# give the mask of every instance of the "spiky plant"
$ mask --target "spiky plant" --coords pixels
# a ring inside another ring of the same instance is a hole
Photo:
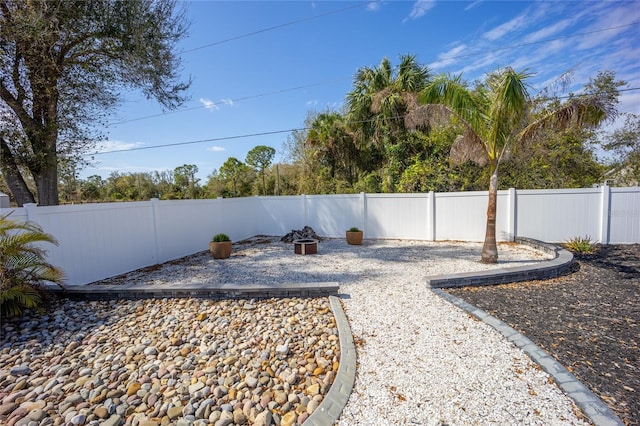
[[[55,238],[44,232],[36,223],[11,221],[6,216],[0,216],[0,315],[14,316],[22,313],[25,308],[38,308],[42,306],[44,286],[45,282],[52,282],[62,286],[64,273],[46,261],[45,250],[41,248],[41,243],[48,243],[57,244]]]

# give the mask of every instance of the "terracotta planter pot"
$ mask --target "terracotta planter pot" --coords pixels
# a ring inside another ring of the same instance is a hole
[[[353,245],[361,245],[363,240],[363,231],[346,231],[346,237],[348,244]]]
[[[224,259],[229,258],[232,250],[232,241],[224,241],[222,242],[210,242],[210,251],[214,259]]]

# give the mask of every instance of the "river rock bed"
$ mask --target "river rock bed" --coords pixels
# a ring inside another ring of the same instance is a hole
[[[0,423],[8,425],[142,425],[147,426],[163,424],[191,425],[268,424],[292,425],[303,422],[317,407],[330,387],[339,366],[339,350],[337,330],[327,297],[310,299],[228,300],[163,299],[131,301],[72,302],[61,299],[45,316],[26,316],[4,322],[0,352]]]

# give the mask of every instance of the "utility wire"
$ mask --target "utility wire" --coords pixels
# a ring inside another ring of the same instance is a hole
[[[329,84],[344,80],[346,79],[335,79],[321,82],[308,84],[285,89],[281,89],[263,93],[215,102],[207,105],[201,105],[194,107],[186,108],[173,111],[169,111],[153,115],[146,116],[129,119],[111,123],[108,125],[115,125],[152,118],[188,111],[226,104],[230,102],[236,102],[268,96],[276,94],[284,93],[322,85]]]
[[[533,45],[551,42],[559,40],[588,35],[596,33],[618,29],[640,24],[640,21],[628,24],[600,29],[587,32],[573,34],[534,42],[524,43],[484,51],[480,51],[459,55],[443,57],[437,60],[445,60],[456,59],[483,54],[512,49]],[[309,17],[261,30],[206,45],[185,51],[188,52],[256,34],[289,25],[323,16],[337,13],[365,5],[369,3],[364,3],[346,8],[336,10],[320,15]],[[347,80],[347,78],[336,79],[272,91],[259,94],[230,99],[231,102],[236,102],[284,93],[337,82]],[[113,122],[107,125],[114,126],[121,124],[183,112],[206,108],[205,104],[200,106],[185,108],[173,111],[168,111],[157,114],[145,116]],[[222,105],[226,103],[225,101],[219,101],[209,105]]]
[[[270,131],[239,135],[212,138],[190,141],[165,144],[151,146],[130,148],[106,151],[99,151],[84,155],[87,156],[91,156],[115,153],[137,151],[168,147],[189,145],[209,142],[213,142],[246,138],[288,133],[295,131],[301,131],[310,130],[312,127],[299,127],[290,129]],[[580,96],[580,94],[576,95],[570,95],[558,97],[541,98],[546,100],[557,99],[565,99],[574,96]],[[622,92],[640,90],[640,87],[634,87],[632,88],[618,89],[618,92]],[[356,121],[355,123],[363,123],[375,121],[375,119]],[[391,119],[397,119],[404,118],[405,114],[392,117],[388,117]]]
[[[358,4],[339,9],[334,10],[320,14],[307,17],[269,27],[244,34],[228,38],[190,49],[182,51],[182,53],[188,53],[202,49],[222,44],[266,32],[285,27],[331,15],[340,13],[365,6],[369,5],[372,2],[366,1]]]

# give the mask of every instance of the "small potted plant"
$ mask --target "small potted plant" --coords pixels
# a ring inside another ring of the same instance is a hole
[[[357,227],[353,227],[346,231],[346,237],[348,244],[353,245],[361,245],[363,240],[363,231],[358,229]]]
[[[232,249],[232,244],[231,240],[227,234],[220,233],[215,235],[210,243],[210,251],[214,259],[225,259],[229,257],[231,253]]]

